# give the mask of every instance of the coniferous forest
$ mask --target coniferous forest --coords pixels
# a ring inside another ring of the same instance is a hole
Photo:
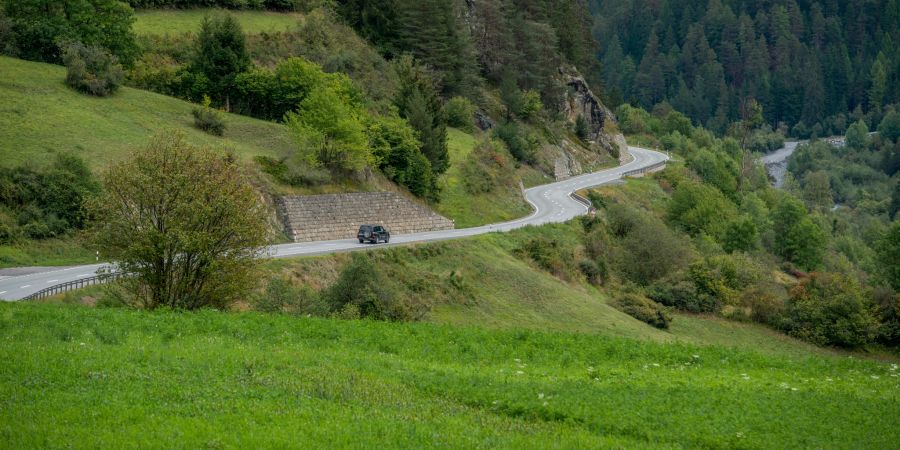
[[[602,47],[601,56],[605,97],[612,105],[626,102],[650,108],[663,100],[710,129],[721,131],[741,116],[741,106],[749,99],[756,99],[763,107],[765,118],[773,127],[780,127],[793,136],[842,134],[851,123],[870,113],[876,124],[884,106],[899,101],[900,91],[900,2],[893,0],[810,1],[806,0],[711,0],[707,3],[688,0],[590,0],[590,7],[595,17],[594,34]]]

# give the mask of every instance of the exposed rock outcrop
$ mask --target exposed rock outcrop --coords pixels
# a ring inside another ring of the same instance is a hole
[[[559,71],[561,80],[567,87],[565,96],[562,100],[559,109],[570,123],[574,123],[581,116],[587,121],[590,131],[588,139],[594,150],[602,150],[614,157],[618,157],[625,148],[620,148],[619,142],[623,140],[609,134],[606,126],[609,121],[614,121],[614,115],[599,99],[591,90],[587,82],[577,71],[561,68]]]

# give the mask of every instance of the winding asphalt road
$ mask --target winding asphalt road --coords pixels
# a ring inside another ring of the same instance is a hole
[[[534,209],[532,214],[523,218],[507,222],[470,228],[408,234],[392,236],[390,245],[435,241],[460,238],[493,232],[504,232],[525,226],[564,222],[588,212],[587,206],[573,199],[570,194],[581,189],[608,183],[621,179],[626,172],[647,168],[668,160],[667,156],[655,151],[634,147],[629,147],[633,160],[618,167],[581,175],[560,181],[530,188],[525,191],[525,197]],[[18,300],[50,286],[92,276],[106,264],[94,264],[73,267],[40,269],[30,274],[0,278],[0,300]],[[373,248],[372,245],[360,244],[354,239],[297,243],[271,246],[267,250],[267,257],[278,258],[305,255],[316,255]]]

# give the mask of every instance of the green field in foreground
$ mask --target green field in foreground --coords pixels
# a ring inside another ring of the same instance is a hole
[[[251,313],[200,312],[196,313],[148,312],[63,305],[1,304],[0,309],[0,441],[5,448],[112,447],[170,448],[327,446],[332,447],[547,447],[784,448],[891,448],[900,440],[900,383],[897,366],[865,360],[828,356],[786,357],[721,347],[651,342],[583,334],[313,319]]]
[[[17,166],[25,163],[44,164],[53,160],[51,155],[60,152],[69,152],[80,156],[94,167],[102,167],[145,145],[155,133],[172,129],[183,131],[191,143],[229,150],[247,160],[257,155],[276,155],[294,145],[283,125],[231,114],[225,114],[226,131],[224,137],[214,137],[194,128],[191,112],[195,105],[170,97],[126,87],[108,98],[96,98],[76,92],[64,85],[65,71],[63,67],[0,56],[0,166]]]
[[[156,35],[192,33],[197,32],[204,17],[219,14],[226,12],[220,9],[203,8],[182,10],[175,9],[155,10],[136,10],[136,20],[132,28],[137,35]],[[273,32],[290,30],[303,18],[303,14],[266,11],[251,11],[229,10],[227,13],[235,17],[241,25],[244,32],[248,34],[255,34],[263,32]]]
[[[448,128],[448,146],[451,166],[439,181],[441,192],[441,201],[433,206],[437,212],[455,221],[457,228],[464,228],[511,220],[526,216],[532,211],[530,206],[525,202],[519,189],[499,187],[492,193],[473,195],[466,191],[462,184],[460,167],[477,143],[478,138],[457,129]]]

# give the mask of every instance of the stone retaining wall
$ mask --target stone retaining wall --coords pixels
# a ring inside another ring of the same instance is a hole
[[[385,226],[392,234],[402,234],[453,229],[455,224],[450,220],[398,194],[390,192],[374,192],[370,193],[350,193],[304,196],[285,196],[276,198],[276,208],[288,236],[296,242],[345,239],[354,239],[361,224],[379,224]]]

